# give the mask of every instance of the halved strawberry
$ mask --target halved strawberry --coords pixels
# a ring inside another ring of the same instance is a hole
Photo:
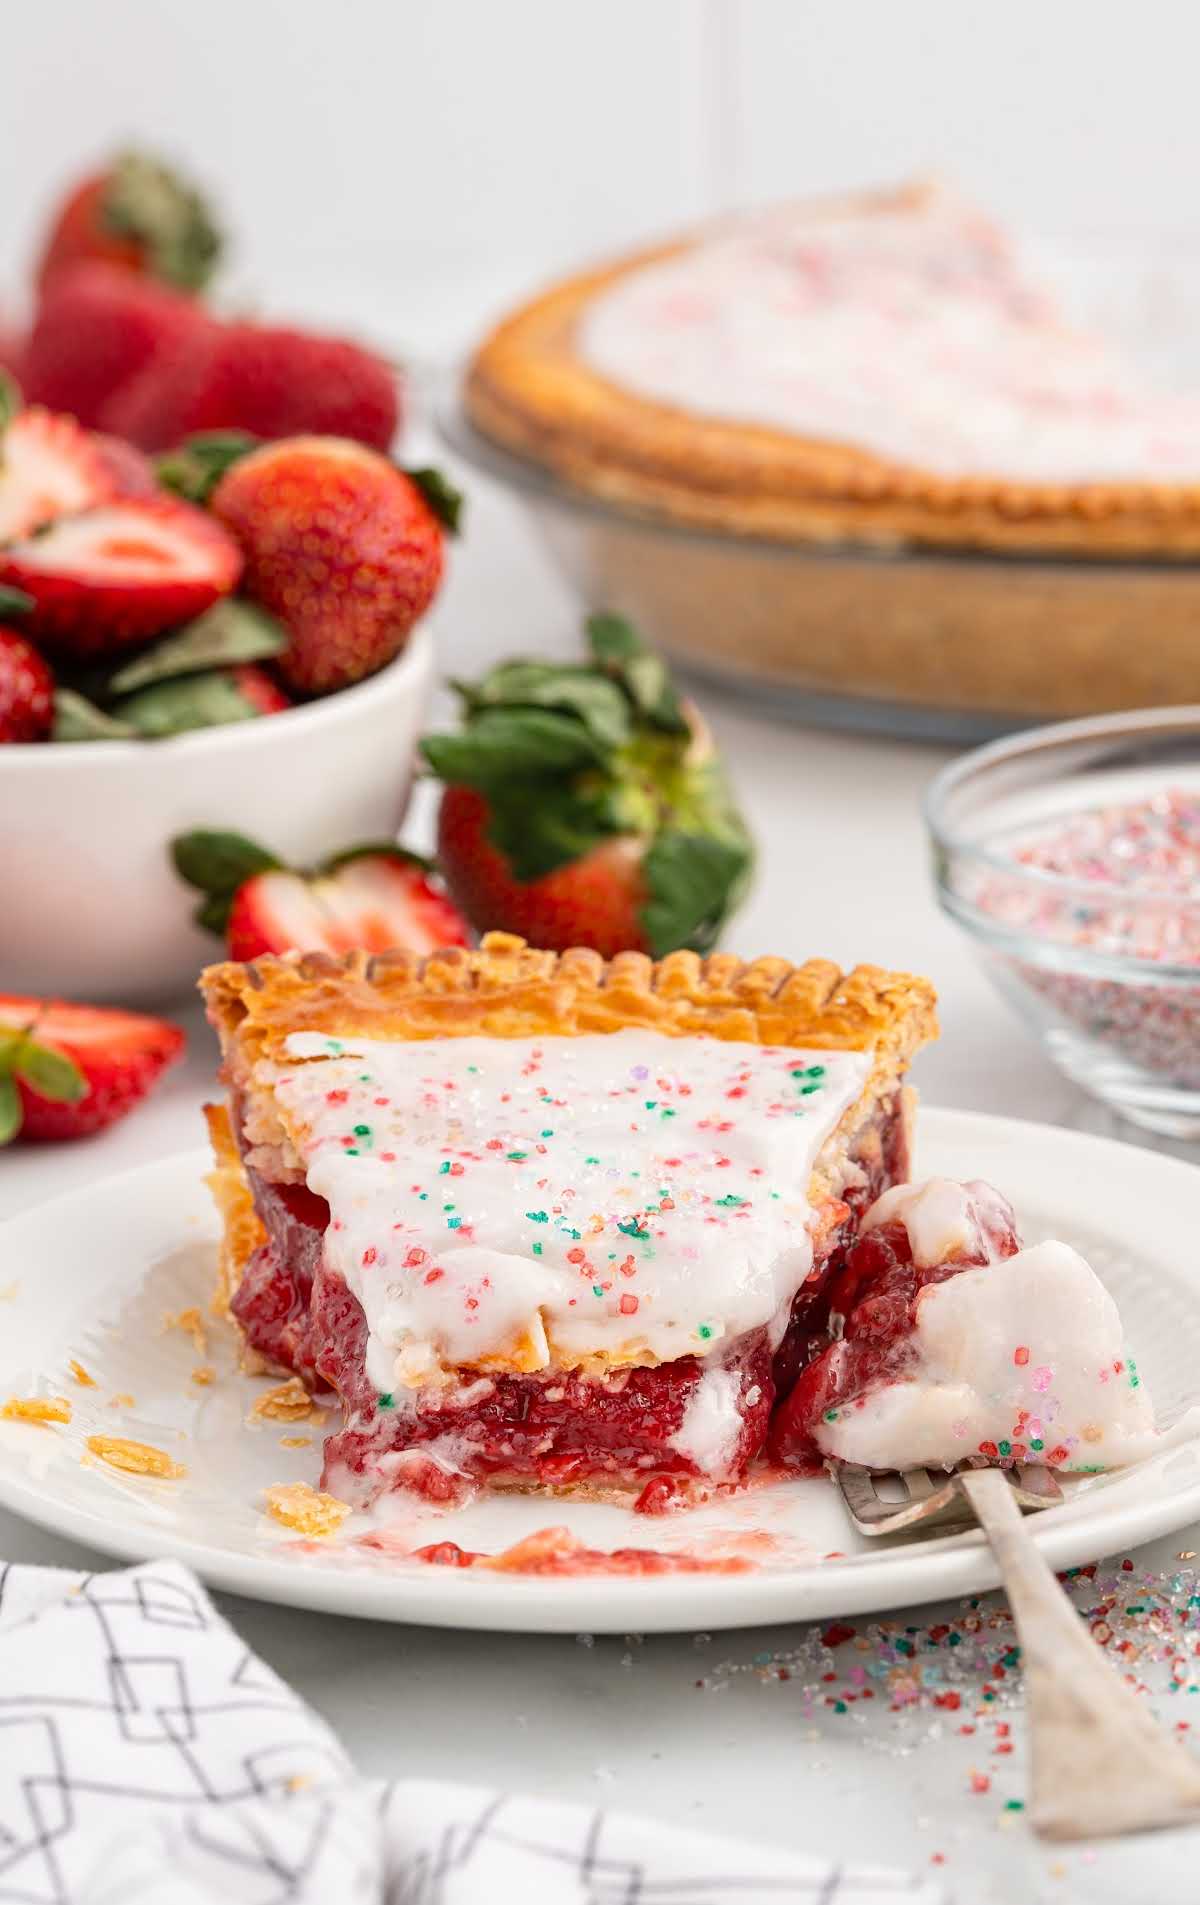
[[[424,955],[438,947],[468,944],[468,929],[462,916],[430,878],[425,864],[415,856],[386,844],[355,849],[333,858],[310,874],[289,870],[257,844],[233,833],[198,831],[175,839],[172,848],[174,863],[182,878],[206,895],[196,916],[201,924],[225,935],[230,957],[241,960],[292,950],[342,953],[361,948],[375,953],[398,948]]]
[[[19,411],[7,425],[0,440],[0,543],[27,536],[47,522],[91,508],[115,495],[118,487],[91,437],[69,416],[34,407]]]
[[[101,1130],[125,1115],[145,1096],[162,1072],[184,1050],[184,1033],[173,1024],[140,1014],[25,996],[0,995],[0,1145],[19,1135],[34,1140],[77,1138]]]
[[[203,512],[187,504],[166,499],[120,499],[52,524],[45,532],[0,550],[0,581],[25,590],[35,601],[28,625],[37,637],[79,657],[104,654],[197,616],[236,586],[242,568],[242,557],[234,541]]]

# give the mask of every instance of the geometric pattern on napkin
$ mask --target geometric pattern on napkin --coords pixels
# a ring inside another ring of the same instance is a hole
[[[173,1561],[96,1574],[0,1565],[0,1900],[9,1905],[467,1905],[702,1905],[777,1905],[786,1899],[822,1905],[939,1905],[944,1893],[926,1879],[856,1867],[842,1869],[787,1853],[664,1827],[652,1821],[440,1782],[407,1779],[387,1784],[359,1779],[330,1729],[238,1637],[189,1570]]]

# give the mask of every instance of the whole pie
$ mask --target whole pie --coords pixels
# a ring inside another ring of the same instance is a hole
[[[476,353],[464,386],[468,415],[485,436],[596,496],[683,523],[787,541],[1138,555],[1195,555],[1200,549],[1200,397],[1160,389],[1102,339],[1071,326],[1022,266],[1004,235],[975,209],[939,188],[921,187],[776,209],[730,220],[557,284],[503,321]]]
[[[219,1304],[236,1319],[251,1353],[342,1401],[343,1422],[326,1444],[324,1486],[355,1504],[400,1487],[445,1502],[483,1486],[615,1493],[651,1509],[691,1490],[740,1481],[765,1446],[775,1404],[806,1361],[824,1290],[876,1199],[908,1176],[911,1096],[903,1081],[909,1058],[936,1030],[929,982],[876,968],[674,953],[655,965],[640,954],[546,953],[493,933],[474,951],[269,957],[211,968],[201,982],[222,1045],[230,1105],[209,1112],[218,1159],[212,1185],[225,1220]]]

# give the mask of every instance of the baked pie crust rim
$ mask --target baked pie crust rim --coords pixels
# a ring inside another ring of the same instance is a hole
[[[590,949],[576,948],[560,954],[532,948],[516,935],[492,931],[474,949],[445,948],[423,957],[401,951],[267,955],[246,964],[227,962],[207,968],[199,981],[227,1060],[248,1074],[260,1060],[286,1061],[286,1040],[297,1031],[317,1028],[334,1036],[380,1036],[414,1040],[459,1035],[510,1037],[565,1036],[640,1027],[675,1036],[700,1034],[763,1045],[875,1051],[877,1072],[893,1074],[937,1031],[935,990],[925,977],[862,964],[845,973],[831,960],[811,959],[799,965],[769,955],[745,962],[733,954],[675,951],[656,962],[638,952],[623,952],[606,961]]]
[[[639,396],[591,370],[573,345],[576,324],[591,301],[623,277],[694,247],[709,235],[705,227],[561,280],[517,308],[493,329],[470,359],[462,391],[467,418],[485,437],[598,499],[672,522],[742,536],[788,542],[977,550],[1015,554],[1071,553],[1106,558],[1142,556],[1185,557],[1200,553],[1200,484],[1153,481],[1043,482],[984,475],[956,478],[877,456],[865,448],[705,416]],[[804,207],[815,219],[919,205],[933,187],[913,185],[814,202]]]

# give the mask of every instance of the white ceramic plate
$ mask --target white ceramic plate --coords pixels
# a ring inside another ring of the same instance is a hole
[[[992,1588],[997,1572],[978,1534],[870,1544],[855,1537],[831,1485],[823,1479],[767,1485],[685,1515],[650,1520],[615,1506],[507,1496],[446,1513],[403,1508],[388,1535],[401,1550],[444,1539],[492,1553],[549,1524],[565,1524],[589,1546],[761,1550],[753,1571],[636,1577],[534,1577],[434,1566],[360,1545],[366,1522],[354,1517],[331,1543],[303,1543],[260,1513],[261,1490],[273,1481],[318,1480],[320,1431],[305,1448],[281,1445],[309,1425],[245,1421],[254,1398],[273,1381],[237,1372],[231,1331],[215,1325],[204,1358],[178,1329],[163,1331],[164,1315],[208,1302],[216,1225],[203,1183],[205,1155],[188,1152],[62,1198],[9,1222],[0,1237],[0,1394],[65,1393],[74,1405],[69,1428],[0,1423],[0,1501],[34,1521],[125,1558],[176,1555],[214,1585],[260,1598],[349,1614],[436,1625],[521,1630],[618,1632],[713,1628],[861,1613]],[[992,1179],[1013,1197],[1028,1241],[1057,1234],[1081,1248],[1113,1291],[1164,1425],[1200,1394],[1200,1268],[1194,1240],[1200,1181],[1195,1168],[1155,1153],[1049,1127],[966,1113],[923,1112],[919,1171]],[[1056,1568],[1084,1563],[1178,1528],[1200,1516],[1200,1445],[1189,1444],[1128,1472],[1078,1485],[1065,1505],[1039,1514],[1032,1524],[1043,1551]],[[85,1438],[99,1431],[162,1446],[186,1464],[186,1477],[173,1481],[133,1478],[81,1460]],[[82,1361],[98,1386],[81,1389],[66,1370],[69,1357]],[[216,1366],[217,1381],[203,1388],[189,1380],[201,1360]]]

